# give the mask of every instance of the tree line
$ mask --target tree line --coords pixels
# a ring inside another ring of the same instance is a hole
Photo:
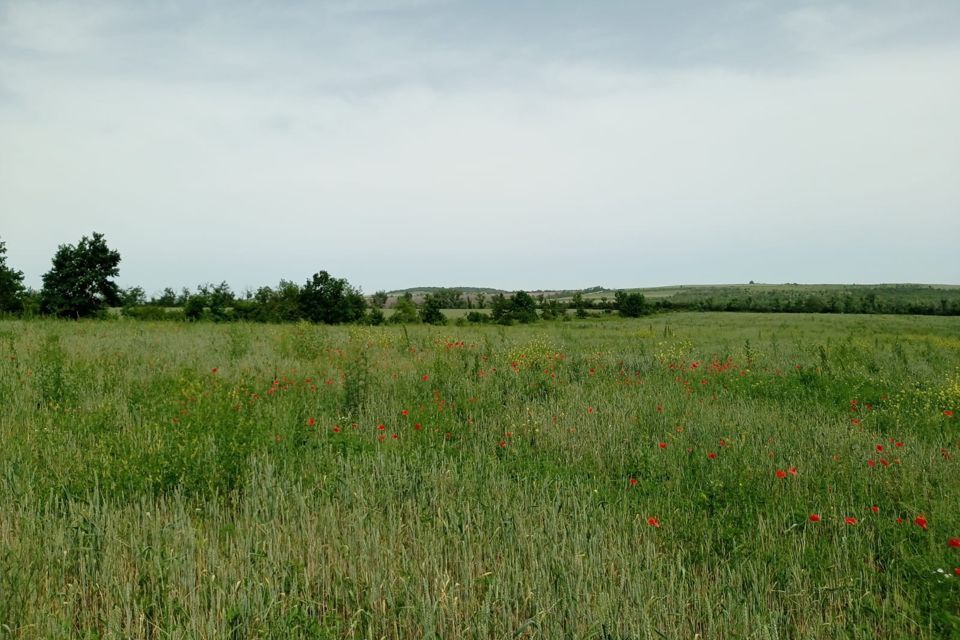
[[[325,271],[318,271],[302,284],[283,279],[276,287],[263,286],[242,296],[236,295],[227,283],[199,285],[195,290],[166,288],[159,294],[148,299],[142,287],[121,289],[114,280],[119,274],[120,253],[108,246],[103,234],[94,232],[91,237],[83,236],[77,244],[60,245],[52,260],[51,269],[42,276],[43,286],[38,292],[23,286],[23,272],[6,265],[6,244],[0,241],[0,312],[9,314],[40,315],[77,319],[104,316],[110,308],[119,308],[125,317],[150,320],[292,322],[301,321],[329,324],[356,323],[381,324],[388,322],[443,324],[448,321],[442,309],[489,309],[489,314],[475,311],[466,316],[470,322],[526,323],[566,316],[567,307],[555,300],[536,299],[520,290],[509,296],[498,293],[488,297],[482,291],[466,298],[460,290],[442,288],[434,290],[417,303],[409,292],[394,300],[389,318],[384,312],[388,299],[386,292],[379,291],[368,298],[345,279],[335,277]],[[643,297],[638,294],[626,294],[634,306],[625,305],[620,311],[625,315],[645,313]]]
[[[120,308],[122,316],[147,320],[286,322],[304,321],[329,324],[356,323],[411,323],[446,324],[444,309],[465,309],[469,311],[459,322],[512,324],[588,317],[592,313],[616,314],[626,317],[639,317],[652,313],[678,310],[829,313],[881,313],[943,315],[960,315],[960,298],[935,300],[911,299],[905,296],[884,298],[871,291],[858,296],[846,292],[785,294],[777,291],[648,301],[638,292],[616,291],[612,299],[602,294],[590,298],[577,291],[568,301],[520,291],[509,294],[475,291],[469,294],[450,288],[435,288],[417,301],[409,291],[391,301],[385,290],[366,296],[345,279],[335,277],[325,271],[318,271],[302,284],[282,279],[275,287],[265,286],[238,296],[227,283],[199,285],[195,290],[167,288],[148,299],[142,287],[121,288],[116,284],[121,256],[107,245],[104,235],[94,232],[91,237],[84,236],[77,244],[59,245],[39,292],[23,286],[24,273],[7,265],[6,244],[0,240],[0,313],[27,316],[41,315],[75,319],[104,316],[110,308]],[[389,316],[383,311],[392,305]]]

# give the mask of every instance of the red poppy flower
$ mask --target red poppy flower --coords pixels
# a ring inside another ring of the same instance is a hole
[[[871,467],[871,468],[876,466],[876,462],[873,460],[871,459],[867,461],[868,466]]]
[[[588,412],[590,414],[594,413],[595,409],[592,407],[588,407],[587,413]]]
[[[421,430],[422,428],[421,424],[416,422],[414,426],[415,430]]]
[[[954,569],[954,571],[955,575],[960,576],[960,567],[958,567]]]
[[[650,517],[648,518],[647,519],[647,524],[653,527],[658,528],[660,527],[660,523],[658,519],[654,517]]]
[[[662,449],[666,449],[668,445],[666,442],[659,442],[658,445],[658,447]]]
[[[795,467],[791,467],[788,469],[788,473],[792,474],[791,475],[796,477],[798,475],[798,471]]]
[[[852,423],[855,427],[856,426],[861,424],[861,420],[856,418],[851,420],[851,425]]]
[[[638,484],[638,480],[635,478],[631,477],[629,480],[630,487],[631,486],[635,486]]]
[[[895,443],[895,446],[898,448],[902,448],[904,445],[904,443],[900,441],[899,441]]]
[[[218,372],[218,368],[217,367],[213,367],[211,370],[212,373],[215,374]]]
[[[883,452],[884,448],[884,446],[879,444],[875,446],[877,452]]]
[[[707,457],[710,459],[715,459],[717,458],[717,454],[715,452],[711,452],[707,454]]]
[[[399,434],[392,434],[392,439],[397,440],[399,436],[397,435]]]
[[[422,381],[426,381],[425,382],[429,380],[429,375],[425,374],[422,377]]]
[[[334,426],[332,429],[333,433],[339,433],[341,432],[341,428],[338,426]]]
[[[507,445],[508,444],[504,441],[502,440],[498,442],[498,446],[501,448],[505,448]]]
[[[777,470],[775,474],[777,478],[782,479],[786,478],[787,476],[787,472],[782,470]]]
[[[383,424],[378,424],[377,429],[381,431],[384,431],[385,429],[385,425]]]
[[[809,516],[809,520],[816,523],[821,521],[821,516],[818,514],[814,513]]]
[[[915,524],[925,530],[927,529],[927,521],[925,517],[921,516],[917,516],[914,521],[914,525]]]
[[[948,546],[954,548],[960,548],[960,538],[951,538],[948,542]]]
[[[870,507],[871,511],[874,513],[879,513],[880,508],[876,505],[872,505],[874,506]]]
[[[857,518],[851,517],[845,517],[844,522],[848,525],[856,525],[858,522]]]
[[[409,414],[409,412],[407,409],[403,409],[401,412],[401,415],[406,416],[410,415]]]
[[[313,417],[309,417],[306,424],[311,427],[315,426],[316,425],[316,421]]]
[[[896,520],[897,525],[898,524],[902,524],[903,523],[903,519],[902,517],[898,517]]]
[[[952,417],[954,416],[954,412],[953,411],[948,409],[943,411],[943,415],[947,417]]]

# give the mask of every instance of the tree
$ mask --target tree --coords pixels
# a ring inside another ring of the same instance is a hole
[[[512,315],[512,307],[511,303],[503,294],[498,292],[492,296],[490,301],[491,305],[491,316],[494,322],[507,325],[511,324],[513,320]]]
[[[206,296],[210,312],[214,320],[219,321],[227,320],[230,316],[229,311],[232,307],[236,298],[234,293],[228,283],[223,281],[218,285],[207,284],[201,290]]]
[[[572,303],[576,311],[576,316],[579,320],[587,317],[586,306],[584,297],[581,292],[576,292],[573,296]]]
[[[453,309],[458,309],[466,306],[463,296],[463,292],[457,289],[445,288],[439,288],[431,294],[438,302],[440,308]]]
[[[120,294],[122,306],[126,308],[143,305],[146,301],[146,297],[144,289],[141,287],[137,286],[121,290]]]
[[[281,280],[275,289],[267,286],[258,288],[253,297],[254,310],[252,312],[252,318],[262,322],[294,322],[302,318],[300,303],[300,297],[301,289],[299,285],[291,281]]]
[[[23,296],[25,291],[22,283],[24,275],[22,271],[12,269],[6,265],[6,249],[4,241],[0,241],[0,312],[20,312],[23,308]]]
[[[387,292],[383,290],[379,290],[370,296],[370,303],[372,307],[376,309],[380,309],[384,308],[388,300],[388,296]]]
[[[112,279],[119,274],[120,253],[107,247],[103,234],[94,232],[92,239],[84,236],[77,245],[60,245],[54,257],[52,269],[42,276],[41,307],[42,312],[64,317],[80,318],[93,316],[108,306],[118,306],[121,302],[120,289]]]
[[[539,319],[536,302],[529,294],[521,290],[511,296],[510,301],[512,308],[512,317],[522,323],[528,323],[537,321]]]
[[[618,290],[615,294],[615,305],[621,316],[628,317],[639,317],[647,313],[647,308],[645,298],[642,294],[637,292],[629,293]]]
[[[509,298],[505,298],[500,292],[491,297],[491,314],[494,321],[503,324],[511,324],[514,320],[524,323],[536,322],[539,318],[537,313],[536,300],[524,291],[518,291]]]
[[[394,302],[393,312],[388,321],[393,324],[406,324],[419,322],[419,317],[416,305],[410,292],[406,292]]]
[[[150,304],[163,307],[173,307],[177,305],[177,294],[171,287],[166,287],[159,296],[156,296],[151,299]]]
[[[419,312],[420,319],[423,323],[435,325],[442,325],[446,324],[447,320],[446,316],[441,311],[442,300],[436,296],[432,295],[427,295],[421,305]]]
[[[553,299],[546,300],[540,304],[541,312],[541,317],[546,320],[553,320],[565,316],[565,309],[557,299],[553,298]]]
[[[300,291],[300,306],[303,316],[310,321],[331,324],[357,321],[363,318],[366,307],[366,301],[360,291],[352,287],[345,279],[332,277],[327,271],[320,271],[311,278]]]

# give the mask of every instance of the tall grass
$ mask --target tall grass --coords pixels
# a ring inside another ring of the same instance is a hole
[[[524,327],[348,328],[101,322],[3,322],[0,331],[0,638],[675,638],[960,637],[960,550],[948,545],[960,532],[960,419],[946,414],[960,409],[960,323],[950,318],[679,314],[638,321],[604,320]]]

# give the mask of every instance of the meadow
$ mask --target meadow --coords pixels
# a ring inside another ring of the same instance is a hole
[[[634,320],[606,317],[519,326],[384,327],[42,320],[0,322],[0,638],[521,638],[621,640],[647,638],[960,638],[960,415],[960,317],[675,313]]]

